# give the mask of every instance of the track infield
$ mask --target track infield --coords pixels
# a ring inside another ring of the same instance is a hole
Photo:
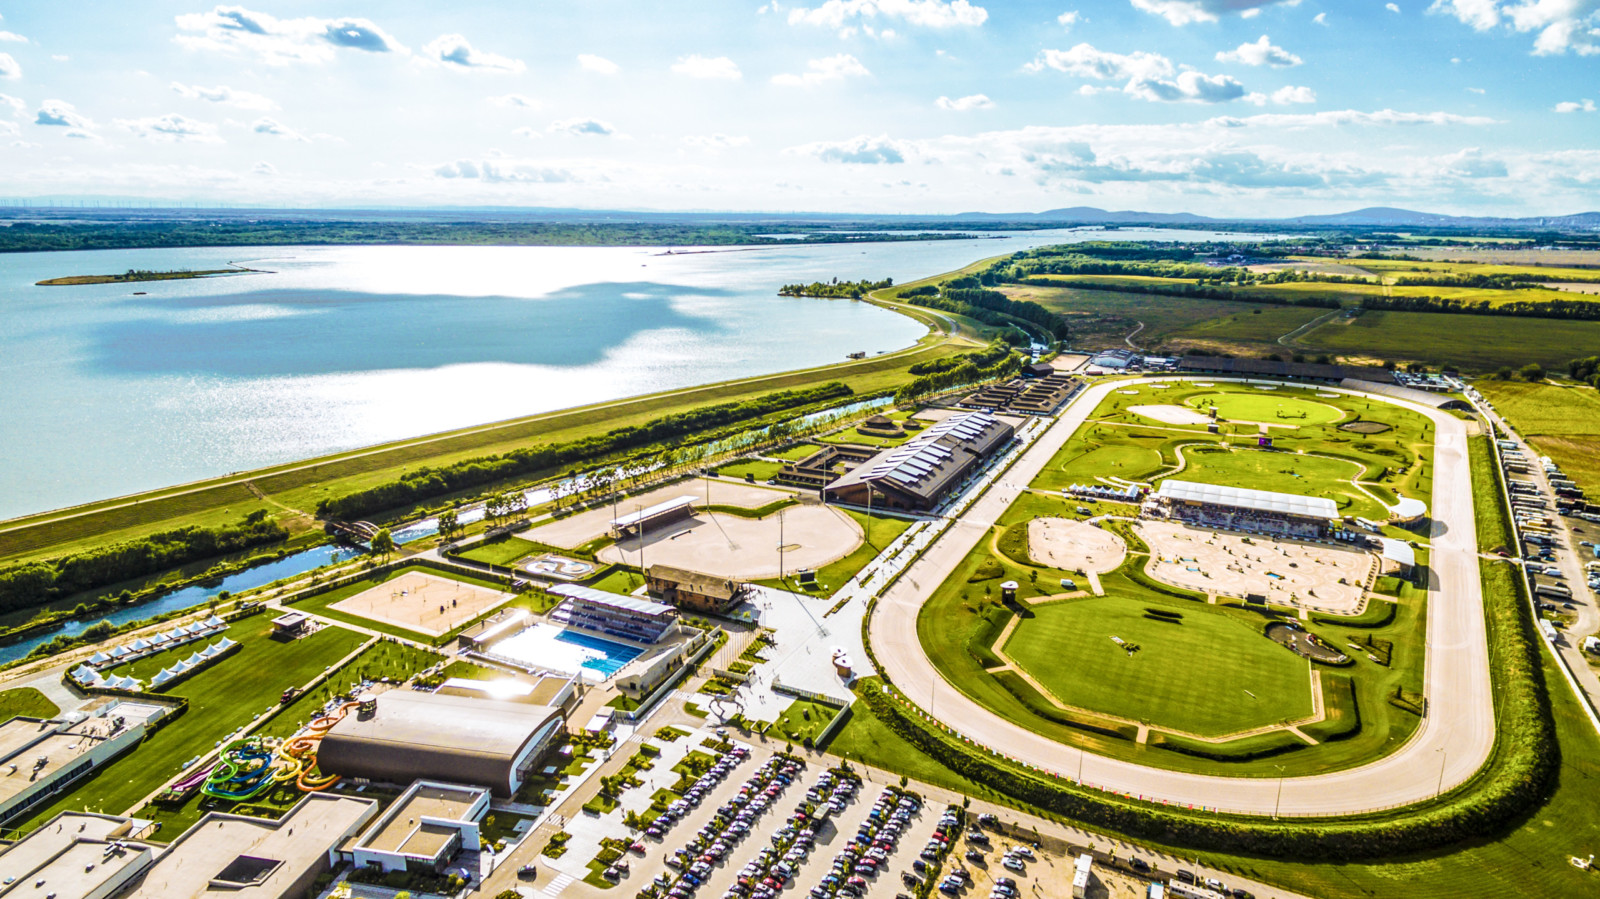
[[[508,593],[458,581],[443,576],[415,571],[410,571],[328,606],[330,610],[434,637],[442,635],[473,620],[513,597]]]

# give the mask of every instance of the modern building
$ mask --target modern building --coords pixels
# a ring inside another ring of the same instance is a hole
[[[827,501],[889,510],[922,511],[935,508],[943,499],[1013,439],[1014,427],[987,412],[957,413],[933,425],[900,447],[886,450],[827,486],[822,493]]]
[[[326,734],[318,749],[318,766],[326,774],[400,784],[421,780],[464,783],[490,788],[498,796],[514,795],[527,775],[558,742],[564,729],[565,717],[560,707],[429,693],[398,689],[376,696],[375,711],[345,716]]]
[[[1256,533],[1271,536],[1312,539],[1321,538],[1340,521],[1337,505],[1331,499],[1199,483],[1174,479],[1164,480],[1155,495],[1156,504],[1170,517],[1203,527]]]
[[[736,580],[705,573],[663,565],[651,565],[646,572],[646,585],[651,594],[661,597],[663,601],[683,610],[722,615],[744,600],[748,592],[748,585]]]
[[[817,452],[800,460],[785,464],[782,469],[774,478],[777,483],[820,490],[839,477],[874,457],[878,451],[867,447],[831,444],[817,448]]]
[[[142,841],[156,829],[152,821],[78,812],[61,812],[15,844],[0,847],[0,897],[38,899],[51,895],[59,899],[99,899],[117,894],[152,863],[158,848]]]
[[[1378,367],[1354,366],[1320,363],[1307,363],[1287,361],[1193,355],[1186,355],[1180,359],[1177,365],[1178,370],[1209,374],[1334,382],[1352,378],[1379,384],[1395,384],[1394,372]]]
[[[558,585],[549,589],[551,595],[564,597],[564,601],[551,612],[549,618],[551,622],[611,637],[617,637],[643,644],[652,644],[667,636],[677,622],[678,612],[673,606],[640,598],[611,593],[578,585]]]
[[[1401,577],[1409,577],[1415,565],[1415,553],[1413,547],[1405,541],[1387,537],[1377,537],[1380,547],[1379,553],[1382,565],[1382,570],[1385,575],[1395,575]]]
[[[620,538],[642,534],[652,529],[686,519],[693,515],[694,496],[681,496],[622,516],[611,521],[611,532],[613,536]]]
[[[429,781],[418,781],[406,790],[372,827],[348,846],[348,854],[356,867],[371,867],[385,872],[406,871],[440,873],[464,849],[478,850],[480,843],[480,825],[490,806],[490,792],[479,788]]]
[[[968,409],[979,409],[994,412],[1012,412],[1041,415],[1050,415],[1079,390],[1083,384],[1082,380],[1063,374],[1056,374],[1052,368],[1049,375],[1019,378],[1000,384],[989,385],[963,398],[956,405]]]
[[[137,746],[152,723],[170,713],[174,707],[155,703],[105,698],[87,709],[55,720],[15,717],[0,724],[0,825],[41,807],[97,768]]]

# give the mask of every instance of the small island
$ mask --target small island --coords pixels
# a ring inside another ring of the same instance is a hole
[[[788,284],[780,288],[779,296],[837,298],[858,298],[871,291],[893,287],[893,279],[887,279],[875,282],[864,279],[857,282],[840,282],[836,278],[830,282],[815,282],[809,285],[801,284]]]
[[[215,270],[190,270],[158,271],[131,269],[122,274],[69,276],[44,280],[36,282],[36,286],[61,286],[188,279],[246,273],[257,273],[261,271],[240,266],[233,266],[228,268]]]

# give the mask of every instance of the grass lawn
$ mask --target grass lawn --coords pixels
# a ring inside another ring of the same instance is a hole
[[[1113,477],[1131,480],[1142,480],[1167,467],[1159,447],[1170,435],[1151,432],[1145,435],[1135,433],[1119,434],[1119,443],[1100,444],[1074,436],[1060,454],[1045,467],[1030,485],[1038,489],[1063,490],[1074,484],[1094,484],[1098,477]]]
[[[512,536],[508,536],[479,545],[461,554],[465,558],[482,563],[508,567],[518,560],[540,552],[541,548],[538,544]]]
[[[437,637],[418,631],[330,609],[336,603],[407,573],[418,572],[509,593],[505,586],[494,581],[417,565],[407,565],[378,574],[306,599],[292,605],[291,609],[311,613],[388,634],[439,645],[453,638],[455,633],[472,623],[468,622],[453,631]],[[513,600],[511,604],[521,604],[524,600]]]
[[[788,461],[798,461],[808,457],[819,451],[820,447],[807,443],[800,443],[781,450],[771,450],[763,452],[762,455],[770,458]]]
[[[625,566],[618,566],[590,586],[596,589],[608,592],[622,594],[630,594],[645,583],[643,576],[637,568]]]
[[[1307,324],[1330,311],[1317,307],[1255,305],[1254,308],[1221,318],[1210,319],[1180,329],[1171,334],[1175,342],[1210,349],[1245,347],[1277,346],[1277,339]]]
[[[233,637],[233,628],[229,631],[158,653],[133,662],[115,666],[109,672],[118,676],[131,676],[146,683],[146,687],[150,686],[150,679],[162,670],[190,657],[208,645],[218,643],[224,636]],[[219,667],[231,663],[237,656],[230,656],[212,664]],[[182,686],[173,688],[172,692],[182,694]]]
[[[38,690],[30,687],[24,687],[0,691],[0,722],[4,722],[14,717],[51,718],[60,712],[59,707]]]
[[[908,441],[917,432],[910,432],[892,436],[881,435],[862,431],[858,428],[854,427],[818,438],[822,442],[832,444],[850,444],[882,448],[898,446]]]
[[[911,526],[912,520],[875,514],[869,519],[865,513],[850,509],[840,509],[863,528],[864,542],[852,553],[817,570],[815,586],[802,587],[792,575],[784,580],[764,579],[755,583],[795,592],[816,595],[827,595],[840,588]]]
[[[1324,424],[1338,421],[1346,416],[1344,411],[1330,405],[1276,392],[1230,392],[1205,394],[1189,397],[1187,404],[1201,410],[1215,406],[1221,419],[1272,423],[1281,422],[1292,425],[1307,424]]]
[[[368,637],[333,626],[302,639],[280,642],[270,637],[272,615],[258,615],[232,624],[227,634],[244,645],[240,651],[173,688],[170,694],[189,698],[189,710],[155,733],[131,753],[105,767],[65,795],[29,818],[28,823],[40,823],[62,810],[92,809],[115,815],[126,811],[177,773],[187,761],[212,749],[215,743],[259,713],[276,706],[285,687],[302,685],[361,645]]]
[[[1315,495],[1332,499],[1338,504],[1340,513],[1382,519],[1387,517],[1387,510],[1350,481],[1364,472],[1364,466],[1352,460],[1261,450],[1245,446],[1225,453],[1187,453],[1187,467],[1173,476],[1181,480],[1302,495]]]
[[[757,482],[764,482],[773,477],[782,470],[782,463],[757,459],[744,459],[721,466],[716,470],[718,475],[725,477],[745,479],[748,474]]]
[[[1521,435],[1527,438],[1537,452],[1549,456],[1571,478],[1587,491],[1600,490],[1600,395],[1593,388],[1560,386],[1546,382],[1533,383],[1479,379],[1474,384]]]
[[[1153,620],[1138,601],[1107,596],[1040,605],[1017,626],[1004,648],[1007,654],[1065,704],[1213,737],[1310,715],[1313,710],[1308,661],[1236,621],[1198,606],[1176,621]],[[1111,640],[1115,636],[1140,648],[1131,653]]]
[[[1469,457],[1473,492],[1477,500],[1477,513],[1475,517],[1476,541],[1480,552],[1492,552],[1498,549],[1517,551],[1518,545],[1503,501],[1489,436],[1485,434],[1469,438]]]
[[[444,659],[443,655],[404,644],[386,641],[375,644],[334,672],[322,685],[295,699],[271,722],[259,731],[265,735],[287,737],[320,713],[323,706],[338,694],[348,694],[352,684],[364,680],[377,680],[386,677],[396,681],[403,680]]]
[[[832,706],[807,700],[795,700],[780,715],[768,733],[769,738],[780,738],[800,744],[807,738],[815,739],[840,710]]]

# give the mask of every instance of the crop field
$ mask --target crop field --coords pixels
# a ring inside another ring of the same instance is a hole
[[[1107,596],[1039,605],[1020,623],[1004,647],[1005,653],[1065,704],[1208,736],[1218,736],[1308,716],[1313,712],[1309,673],[1310,662],[1234,620],[1201,608],[1187,614],[1159,609],[1172,617],[1153,616],[1139,601]]]
[[[1497,411],[1542,454],[1546,454],[1569,476],[1587,491],[1600,489],[1600,395],[1593,388],[1560,386],[1548,383],[1531,383],[1480,379],[1473,384],[1495,405]]]
[[[1209,319],[1183,328],[1173,333],[1170,345],[1212,351],[1258,351],[1269,348],[1278,353],[1282,348],[1279,339],[1329,313],[1326,309],[1290,306],[1265,306],[1251,303],[1246,309],[1225,317]]]
[[[1295,345],[1309,351],[1324,351],[1363,359],[1414,360],[1437,365],[1455,365],[1470,371],[1488,371],[1505,365],[1516,368],[1533,361],[1550,368],[1561,368],[1584,347],[1600,347],[1600,322],[1483,315],[1459,315],[1419,312],[1368,311],[1350,321],[1330,320],[1296,339]]]
[[[243,645],[238,652],[174,687],[168,694],[189,698],[189,710],[155,733],[133,751],[105,767],[21,824],[37,824],[64,810],[96,810],[111,814],[124,813],[178,772],[187,761],[212,749],[215,742],[267,709],[276,708],[283,689],[304,684],[370,639],[343,628],[327,627],[307,637],[284,642],[271,638],[271,615],[260,615],[234,623],[226,633]]]

